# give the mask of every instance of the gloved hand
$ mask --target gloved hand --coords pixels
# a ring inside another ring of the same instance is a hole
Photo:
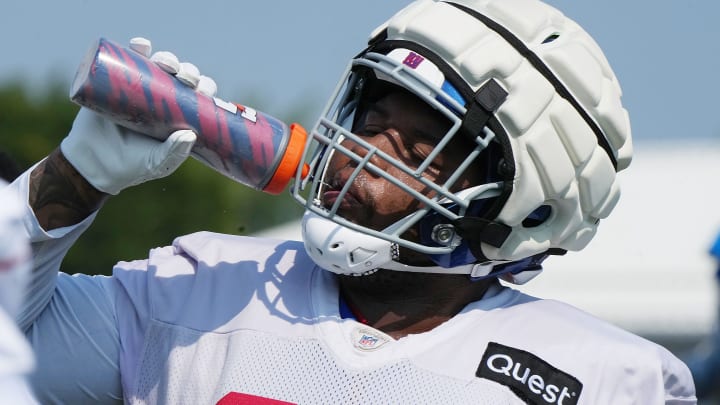
[[[117,125],[111,121],[88,109],[81,108],[68,135],[61,143],[61,150],[64,156],[83,177],[98,190],[115,195],[125,188],[151,180],[167,176],[176,170],[189,155],[197,137],[192,130],[180,130],[173,133],[163,142]],[[195,66],[189,63],[180,63],[175,55],[169,52],[158,52],[151,55],[151,42],[143,38],[132,38],[129,48],[149,58],[165,71],[176,76],[181,82],[198,91],[212,97],[217,93],[217,86],[211,78],[201,75]]]

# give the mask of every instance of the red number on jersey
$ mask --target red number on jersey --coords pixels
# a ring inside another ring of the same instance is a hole
[[[295,404],[288,402],[272,399],[262,397],[253,395],[245,394],[235,392],[231,392],[226,395],[217,402],[217,405],[295,405]]]

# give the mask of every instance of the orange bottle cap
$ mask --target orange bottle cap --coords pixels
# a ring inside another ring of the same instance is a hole
[[[276,195],[282,192],[285,187],[294,176],[302,157],[307,137],[307,132],[301,125],[294,123],[290,125],[290,135],[285,153],[280,162],[277,169],[268,183],[262,191],[267,193]],[[309,166],[304,164],[302,170],[302,178],[306,177],[309,171]]]

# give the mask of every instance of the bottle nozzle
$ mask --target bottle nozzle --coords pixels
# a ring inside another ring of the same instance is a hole
[[[271,179],[262,191],[271,194],[279,194],[294,176],[301,161],[307,137],[307,132],[301,125],[294,123],[290,125],[290,134],[286,150],[274,174]],[[304,164],[301,172],[302,178],[306,177],[309,171],[309,166]]]

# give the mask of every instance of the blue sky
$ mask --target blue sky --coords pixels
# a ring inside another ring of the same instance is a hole
[[[151,39],[157,49],[171,50],[183,60],[191,61],[220,84],[219,96],[233,101],[249,103],[247,99],[255,100],[255,106],[271,114],[285,111],[300,101],[319,111],[349,59],[362,48],[371,30],[409,1],[405,0],[369,0],[353,2],[339,0],[291,1],[268,0],[256,1],[163,1],[131,0],[120,2],[97,0],[32,1],[14,1],[4,5],[0,20],[2,56],[0,60],[0,82],[18,78],[31,83],[33,88],[42,88],[52,79],[70,82],[78,63],[92,42],[100,35],[123,43],[133,36],[141,35]],[[603,48],[623,86],[625,106],[629,109],[635,140],[682,137],[720,137],[720,120],[718,96],[720,92],[720,25],[715,21],[720,15],[720,2],[701,0],[607,0],[600,2],[573,0],[549,0],[552,4],[586,28]]]

